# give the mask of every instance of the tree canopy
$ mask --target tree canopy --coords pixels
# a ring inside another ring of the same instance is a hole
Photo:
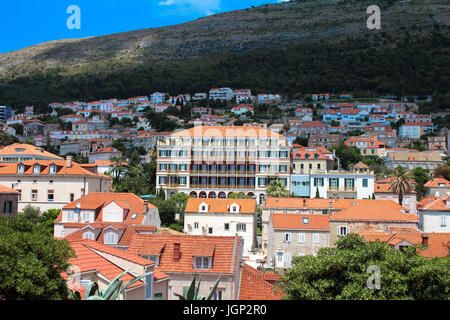
[[[20,215],[18,217],[8,218],[0,218],[0,299],[13,300],[55,300],[68,299],[68,289],[65,281],[61,276],[61,272],[66,271],[69,265],[66,261],[75,255],[67,241],[56,240],[43,226],[35,225],[24,216]]]
[[[450,257],[440,258],[426,258],[417,254],[415,248],[410,247],[400,251],[392,248],[384,242],[373,242],[365,243],[358,234],[350,234],[336,241],[336,248],[321,248],[316,256],[302,256],[294,257],[292,269],[288,269],[277,285],[287,294],[283,299],[296,300],[345,300],[438,299],[450,299]],[[375,278],[379,270],[379,287]]]

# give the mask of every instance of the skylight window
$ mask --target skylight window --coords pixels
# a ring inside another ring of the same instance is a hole
[[[309,224],[309,218],[303,218],[302,221],[303,219],[303,224],[305,224],[305,225]]]
[[[138,214],[137,213],[133,213],[131,217],[131,219],[136,219]]]

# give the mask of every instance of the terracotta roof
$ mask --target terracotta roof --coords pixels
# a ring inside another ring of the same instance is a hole
[[[427,182],[424,186],[429,188],[433,187],[434,188],[439,187],[450,188],[450,181],[447,180],[443,178],[434,178]],[[441,186],[442,185],[444,186]]]
[[[7,187],[3,185],[0,185],[0,193],[8,193],[19,194],[19,192],[18,191],[11,188]]]
[[[43,156],[54,159],[59,160],[63,159],[62,158],[51,153],[46,151],[42,148],[27,144],[14,143],[1,149],[0,150],[0,155],[30,155]],[[16,151],[19,149],[23,149],[23,151]]]
[[[329,157],[325,155],[321,152],[317,150],[307,150],[307,148],[301,148],[303,149],[298,149],[293,152],[293,160],[302,160],[306,159],[311,160],[328,160],[333,161]],[[311,148],[309,149],[313,149],[315,148]]]
[[[189,198],[186,205],[185,213],[198,213],[200,204],[205,203],[208,205],[208,209],[206,213],[231,213],[229,207],[235,203],[240,206],[239,214],[256,214],[256,199],[222,199],[200,198]]]
[[[394,193],[389,190],[390,184],[386,183],[375,183],[374,188],[374,192],[377,193]],[[411,193],[416,193],[416,191],[412,190]]]
[[[145,217],[144,216],[148,208],[157,208],[148,202],[146,207],[144,200],[132,193],[123,193],[101,192],[92,192],[64,206],[62,211],[60,213],[55,222],[62,222],[62,215],[64,210],[75,209],[79,202],[81,210],[97,210],[98,214],[95,222],[102,222],[103,208],[108,204],[114,201],[123,207],[129,209],[126,217],[123,222],[139,225],[143,223]],[[136,217],[133,219],[133,213],[137,213]]]
[[[49,173],[51,164],[55,164],[57,167],[55,175],[82,175],[86,176],[101,177],[83,168],[77,163],[72,161],[72,165],[69,169],[66,165],[66,160],[28,160],[17,163],[0,163],[0,174],[9,175],[51,175],[54,173]],[[24,164],[25,166],[24,173],[18,173],[18,164]],[[33,169],[35,165],[40,165],[41,169],[39,174],[35,173]],[[103,179],[108,176],[102,175]]]
[[[440,197],[434,198],[436,199],[430,198],[433,200],[422,203],[421,202],[420,209],[421,210],[444,211],[450,211],[450,205],[446,205],[450,202],[450,195],[445,195],[447,196]]]
[[[77,271],[82,272],[94,271],[99,273],[111,281],[125,270],[119,267],[115,264],[94,251],[94,250],[118,257],[120,258],[142,266],[150,266],[155,264],[152,261],[145,259],[133,254],[131,254],[122,250],[98,243],[94,241],[85,239],[81,241],[71,241],[70,244],[74,251],[77,257],[69,259],[69,263],[74,266],[76,266]],[[134,278],[133,274],[127,273],[121,279],[126,282]],[[145,284],[141,281],[139,281],[130,286],[131,288]]]
[[[304,208],[308,209],[328,209],[330,205],[330,200],[332,203],[332,209],[342,209],[350,207],[354,205],[361,204],[375,205],[376,204],[383,204],[389,207],[396,209],[405,209],[397,203],[391,200],[382,200],[360,199],[327,199],[305,198],[287,198],[271,197],[267,197],[265,201],[264,209],[268,209],[272,208],[274,209],[278,208],[282,209],[286,208],[295,209],[300,209]],[[307,205],[304,207],[304,202]]]
[[[416,215],[403,213],[399,209],[395,209],[385,203],[380,202],[384,200],[372,200],[375,201],[380,201],[371,204],[363,203],[358,204],[344,209],[331,215],[330,221],[350,220],[361,221],[384,221],[419,222],[419,217]]]
[[[369,167],[365,164],[363,162],[359,161],[358,163],[350,165],[351,168],[360,169],[369,169]]]
[[[425,257],[445,257],[449,255],[450,247],[450,233],[427,233],[428,237],[428,246],[423,250],[419,250],[419,254]]]
[[[239,300],[280,300],[282,296],[279,291],[277,292],[273,291],[275,286],[264,279],[264,274],[261,272],[246,264],[243,264],[241,271],[241,275],[239,296]]]
[[[159,262],[159,269],[165,273],[176,272],[205,273],[211,273],[234,274],[240,259],[239,255],[241,238],[237,236],[230,237],[226,236],[206,236],[184,235],[178,235],[136,234],[133,238],[128,250],[133,254],[143,254],[148,246],[153,246],[159,243],[165,243],[165,247],[162,251]],[[212,265],[212,269],[194,269],[193,264],[193,254],[197,249],[206,245],[215,245]],[[176,244],[179,244],[179,250],[180,254],[178,259],[176,253]]]
[[[168,137],[262,137],[279,138],[283,138],[284,136],[273,131],[263,128],[255,126],[230,126],[226,127],[210,126],[198,126],[178,132],[173,133]]]
[[[304,215],[300,214],[272,214],[271,217],[274,229],[295,229],[300,230],[304,229],[325,230],[329,230],[329,218],[328,214],[318,215],[314,215],[308,214]],[[305,224],[304,218],[308,219],[308,223]]]

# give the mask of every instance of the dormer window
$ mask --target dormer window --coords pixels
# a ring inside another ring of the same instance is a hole
[[[194,266],[193,264],[194,269],[211,269],[212,265],[212,257],[208,257],[202,256],[204,257],[198,256],[196,257],[194,257]]]
[[[118,242],[118,238],[117,234],[113,231],[108,231],[110,232],[106,232],[105,235],[104,243],[107,244],[117,244]]]
[[[95,240],[95,235],[93,231],[89,230],[85,231],[84,231],[83,235],[83,239],[86,239]]]
[[[199,205],[199,212],[208,212],[208,207],[207,203],[203,202]]]
[[[33,173],[38,174],[41,172],[41,168],[39,164],[37,164],[33,166]]]
[[[239,213],[239,205],[235,203],[233,203],[230,207],[230,212],[237,213]]]
[[[51,166],[50,164],[49,172],[53,174],[56,173],[57,169],[56,171],[57,168],[56,165],[52,164]]]
[[[21,164],[19,164],[18,167],[18,173],[24,173],[25,169],[25,165]]]

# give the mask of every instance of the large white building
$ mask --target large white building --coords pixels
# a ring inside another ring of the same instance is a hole
[[[231,88],[225,87],[223,88],[214,88],[209,91],[209,98],[212,100],[231,100],[233,97],[234,96],[233,91]]]
[[[164,141],[158,141],[157,176],[157,189],[163,189],[167,198],[176,193],[182,192],[196,198],[227,198],[232,192],[242,192],[257,199],[258,203],[262,204],[266,194],[266,188],[272,180],[280,180],[290,191],[290,149],[285,136],[264,128],[252,126],[231,126],[227,127],[199,126],[168,135]]]
[[[436,233],[450,233],[450,194],[445,196],[436,198],[431,198],[430,201],[425,201],[430,198],[428,198],[422,201],[423,203],[419,208],[419,227],[423,232]]]
[[[184,232],[190,235],[200,235],[223,236],[239,235],[244,241],[244,252],[249,252],[257,246],[256,239],[256,217],[257,215],[255,199],[207,199],[189,198],[186,207],[184,215]]]
[[[72,161],[72,157],[68,156],[66,160],[31,160],[14,163],[0,163],[0,184],[13,188],[19,192],[19,198],[18,211],[21,212],[25,206],[29,205],[40,208],[41,212],[51,209],[60,209],[65,205],[86,194],[93,192],[108,192],[110,188],[111,177],[105,175],[93,173],[81,167],[79,164]]]

